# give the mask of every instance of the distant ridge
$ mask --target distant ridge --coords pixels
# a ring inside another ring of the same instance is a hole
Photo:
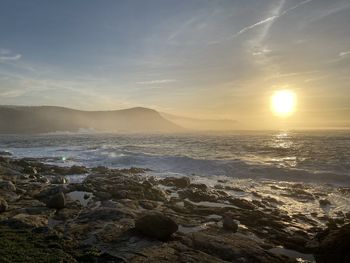
[[[235,120],[225,119],[199,119],[186,117],[170,114],[165,113],[161,113],[162,116],[172,122],[178,125],[187,129],[198,131],[229,131],[236,130],[241,127],[239,122]]]
[[[139,107],[121,110],[105,111],[83,111],[63,107],[49,106],[7,106],[0,106],[0,134],[30,134],[60,132],[77,132],[82,129],[91,129],[100,132],[126,132],[131,133],[144,132],[148,133],[157,132],[179,132],[184,131],[184,129],[163,117],[156,111],[152,109]]]

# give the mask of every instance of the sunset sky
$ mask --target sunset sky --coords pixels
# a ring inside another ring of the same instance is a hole
[[[109,110],[140,106],[153,108],[159,111],[188,117],[238,120],[240,127],[253,128],[277,128],[284,125],[289,128],[323,128],[350,127],[350,0],[244,0],[120,0],[116,1],[68,0],[61,1],[27,0],[0,0],[0,104],[13,105],[56,105],[88,110]],[[297,96],[296,110],[292,116],[281,118],[271,113],[270,98],[275,90],[292,90]]]

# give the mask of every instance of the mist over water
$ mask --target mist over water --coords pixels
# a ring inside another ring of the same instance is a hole
[[[0,146],[2,150],[9,151],[17,157],[30,157],[41,158],[46,162],[62,165],[106,166],[116,168],[122,168],[134,166],[152,169],[152,173],[160,176],[175,175],[192,175],[209,177],[214,176],[224,176],[236,178],[256,178],[286,181],[301,181],[327,183],[350,184],[350,133],[345,131],[321,132],[242,132],[219,134],[148,135],[92,134],[57,134],[28,136],[18,135],[0,135]]]

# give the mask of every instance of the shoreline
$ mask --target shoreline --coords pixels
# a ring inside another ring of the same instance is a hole
[[[243,260],[257,262],[293,262],[299,257],[306,262],[315,259],[327,258],[327,249],[319,250],[327,233],[341,231],[350,223],[350,213],[337,211],[328,215],[314,212],[310,215],[303,214],[303,211],[293,211],[293,204],[307,207],[318,202],[320,211],[330,209],[333,205],[332,194],[336,192],[350,200],[350,189],[346,187],[330,187],[326,192],[311,188],[309,184],[287,183],[273,184],[267,183],[260,188],[254,184],[245,185],[238,181],[218,180],[216,184],[211,186],[188,177],[176,177],[158,178],[147,175],[147,170],[138,168],[124,169],[111,169],[104,167],[89,168],[81,166],[64,167],[45,164],[35,160],[16,159],[9,156],[0,158],[0,199],[4,208],[0,215],[0,225],[2,232],[14,235],[14,240],[9,240],[6,235],[1,235],[0,239],[5,245],[5,254],[0,254],[0,259],[4,256],[4,262],[11,262],[13,249],[18,249],[26,243],[29,235],[43,246],[39,249],[33,247],[21,250],[23,254],[31,253],[33,258],[42,262],[39,255],[54,256],[72,262],[91,262],[108,259],[112,262],[186,262],[191,258],[196,262],[227,262]],[[87,176],[83,182],[69,183],[67,178],[78,174]],[[53,248],[44,241],[47,237],[55,237],[57,247]],[[161,235],[159,226],[163,226],[167,235]],[[160,260],[166,255],[168,261]],[[281,254],[289,255],[293,258],[288,258]],[[273,192],[280,192],[278,196]]]

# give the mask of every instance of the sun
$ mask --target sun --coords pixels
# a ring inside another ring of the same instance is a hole
[[[293,91],[287,90],[281,90],[274,92],[274,93],[271,98],[271,108],[274,114],[280,117],[287,117],[293,114],[295,110],[296,106],[296,95]]]

